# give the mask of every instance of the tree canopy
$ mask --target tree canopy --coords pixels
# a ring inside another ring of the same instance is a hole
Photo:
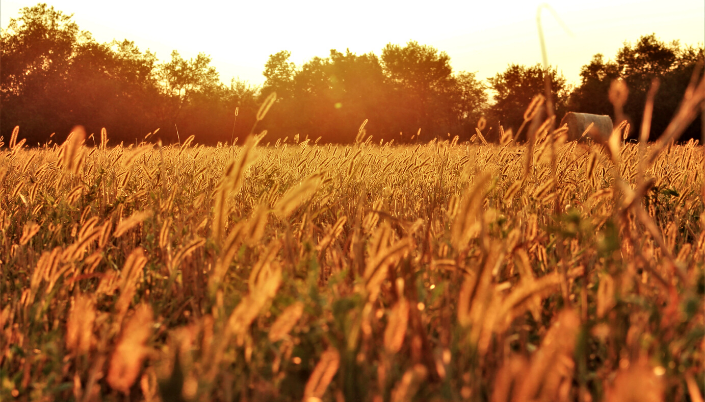
[[[642,36],[635,44],[626,41],[613,60],[605,61],[603,54],[596,54],[590,62],[581,68],[581,84],[571,93],[568,105],[569,109],[598,114],[608,114],[614,118],[614,109],[608,101],[608,92],[613,79],[622,78],[630,91],[623,111],[631,125],[630,136],[636,139],[640,129],[646,97],[653,79],[658,78],[661,84],[655,98],[653,115],[651,125],[650,139],[655,139],[663,132],[677,110],[698,61],[703,59],[703,47],[682,46],[679,42],[664,43],[653,34]],[[698,117],[685,132],[681,139],[700,138],[701,123]]]
[[[288,136],[304,132],[312,138],[322,137],[325,142],[348,142],[353,140],[361,123],[368,119],[367,131],[376,138],[404,142],[412,141],[420,131],[424,140],[452,133],[470,138],[472,127],[486,107],[487,97],[484,92],[484,84],[475,78],[473,73],[462,72],[454,74],[448,56],[434,48],[412,41],[403,46],[387,44],[380,58],[372,53],[357,55],[348,50],[344,53],[333,49],[327,58],[315,57],[299,67],[289,61],[291,53],[284,51],[271,55],[265,66],[265,81],[261,96],[267,96],[272,90],[277,92],[279,101],[276,109],[271,112],[265,125],[279,136]]]
[[[489,110],[493,120],[507,129],[511,128],[515,133],[522,124],[525,110],[534,96],[545,92],[544,68],[539,64],[528,67],[520,65],[512,64],[503,72],[488,80],[494,93],[495,102]],[[553,101],[556,108],[556,113],[559,119],[565,112],[565,105],[568,94],[568,89],[565,78],[554,68],[549,70],[549,74]]]
[[[72,17],[45,4],[22,9],[20,18],[12,20],[2,35],[3,47],[1,51],[0,96],[2,125],[0,135],[7,137],[16,124],[30,144],[45,143],[54,131],[60,139],[68,134],[74,125],[83,125],[89,133],[99,132],[102,127],[106,127],[113,142],[134,141],[161,127],[159,134],[165,141],[174,141],[176,128],[180,126],[203,135],[203,140],[220,141],[230,137],[233,120],[232,110],[241,104],[245,107],[240,120],[254,120],[256,89],[236,82],[228,88],[221,83],[209,57],[201,53],[195,59],[185,60],[174,50],[170,61],[159,63],[154,53],[141,50],[130,40],[97,43],[88,32],[79,30]]]
[[[53,132],[58,142],[76,125],[83,125],[90,134],[106,127],[112,142],[134,142],[160,127],[159,137],[166,142],[194,134],[204,143],[229,142],[250,132],[260,103],[272,92],[277,92],[277,103],[257,127],[269,131],[267,142],[298,134],[326,142],[345,143],[353,141],[361,123],[367,119],[366,131],[377,139],[406,143],[458,135],[462,141],[471,138],[481,117],[486,117],[496,134],[498,126],[517,129],[533,96],[544,92],[543,67],[512,64],[485,82],[471,72],[452,70],[449,54],[411,40],[404,45],[388,44],[379,53],[358,54],[331,49],[327,57],[315,57],[298,66],[292,62],[289,50],[272,54],[264,66],[265,83],[259,88],[238,80],[224,85],[206,53],[187,59],[174,49],[169,60],[160,62],[153,52],[140,50],[132,40],[98,43],[89,32],[81,31],[71,16],[44,4],[23,8],[20,17],[11,21],[2,35],[0,82],[1,120],[0,134],[7,138],[17,124],[30,145],[47,142]],[[633,44],[626,42],[612,61],[597,53],[581,70],[579,86],[572,88],[554,66],[548,70],[558,119],[567,111],[614,115],[606,94],[613,79],[623,78],[630,92],[624,111],[636,134],[648,89],[654,77],[663,83],[656,98],[652,128],[652,139],[662,132],[678,106],[698,60],[703,59],[703,47],[682,46],[678,42],[664,43],[651,33]],[[686,133],[686,138],[699,137],[700,123],[696,121]]]

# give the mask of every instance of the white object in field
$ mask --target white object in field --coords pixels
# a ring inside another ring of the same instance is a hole
[[[598,135],[606,142],[609,138],[613,129],[613,123],[609,115],[600,115],[581,113],[568,112],[563,118],[560,123],[560,127],[567,123],[568,125],[568,140],[573,141],[581,139],[582,135],[592,122],[593,126],[588,134],[583,139],[597,135]]]

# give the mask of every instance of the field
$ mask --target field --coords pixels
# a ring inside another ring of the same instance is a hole
[[[0,400],[153,401],[533,401],[702,401],[705,349],[705,217],[703,213],[703,148],[695,143],[624,144],[617,133],[608,145],[566,142],[543,127],[529,145],[468,143],[453,139],[415,145],[378,144],[362,136],[351,146],[318,145],[298,138],[266,146],[266,137],[251,136],[237,146],[203,147],[190,138],[178,146],[147,142],[133,146],[110,146],[105,133],[94,143],[77,129],[63,145],[29,149],[15,135],[0,156]]]

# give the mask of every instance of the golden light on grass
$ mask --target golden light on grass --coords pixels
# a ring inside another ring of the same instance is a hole
[[[397,383],[392,392],[392,402],[401,402],[411,400],[426,378],[428,374],[428,369],[424,366],[420,364],[417,364],[405,372],[401,380]]]
[[[93,328],[96,316],[95,303],[91,296],[87,295],[78,295],[73,301],[68,317],[66,339],[66,348],[75,353],[84,355],[88,353],[94,342]]]
[[[339,367],[340,363],[340,354],[335,348],[329,348],[322,354],[320,359],[310,376],[304,390],[304,397],[303,401],[306,402],[311,398],[321,398],[325,392],[328,386],[331,382]]]
[[[120,338],[110,360],[109,368],[106,379],[108,383],[112,388],[125,394],[129,394],[131,386],[134,384],[140,372],[143,360],[147,355],[149,350],[145,343],[150,338],[152,330],[153,316],[152,310],[148,305],[141,304],[136,309],[134,314],[123,328]]]
[[[37,223],[33,222],[29,222],[23,227],[22,236],[20,239],[20,245],[24,245],[28,243],[31,239],[33,237],[40,231],[40,227]]]
[[[286,308],[272,325],[267,338],[272,342],[276,342],[284,338],[291,331],[303,314],[304,308],[304,304],[300,302],[297,302]]]
[[[255,135],[248,137],[238,155],[237,159],[232,160],[227,167],[219,185],[215,200],[215,215],[213,225],[213,234],[217,241],[221,241],[225,231],[226,220],[229,213],[228,198],[231,192],[237,193],[242,185],[246,169],[256,160],[257,156],[253,149],[257,144],[259,140]]]
[[[78,141],[75,132],[61,147],[26,148],[16,133],[0,162],[0,373],[15,373],[0,386],[0,398],[49,400],[168,399],[171,394],[201,400],[430,400],[447,398],[500,401],[551,400],[702,400],[703,320],[702,282],[705,257],[702,150],[695,142],[673,143],[705,101],[705,85],[695,82],[672,124],[657,143],[625,144],[626,123],[606,142],[564,142],[564,127],[553,131],[551,119],[538,121],[542,100],[537,97],[525,115],[531,130],[528,143],[500,128],[500,144],[484,144],[476,131],[476,144],[449,136],[411,146],[380,143],[366,135],[354,145],[319,145],[299,136],[272,146],[256,146],[261,136],[251,136],[240,146],[203,147],[192,137],[178,145],[107,146],[106,132],[94,149]],[[168,378],[158,379],[163,366]]]
[[[130,253],[125,262],[120,273],[120,279],[119,283],[120,295],[115,305],[118,318],[118,322],[123,318],[132,302],[133,297],[136,291],[137,283],[143,276],[142,270],[146,264],[147,260],[144,251],[141,247],[137,247]]]
[[[387,353],[393,354],[397,353],[401,349],[407,330],[409,310],[409,303],[406,299],[401,298],[390,311],[389,321],[384,333],[384,346]]]
[[[82,126],[76,126],[71,132],[64,143],[63,143],[59,152],[60,164],[66,171],[77,175],[79,169],[82,167],[84,159],[84,154],[82,147],[86,137],[85,131]]]
[[[15,126],[12,132],[9,143],[8,145],[10,149],[14,149],[17,143],[17,139],[19,132],[19,126]]]
[[[620,402],[632,401],[636,400],[648,402],[659,402],[664,401],[664,386],[662,378],[663,373],[651,368],[646,362],[641,361],[634,364],[629,364],[627,368],[620,370],[613,382],[606,390],[606,398],[611,401]]]
[[[309,200],[313,196],[320,186],[323,180],[322,174],[314,174],[302,181],[300,185],[294,187],[288,190],[274,206],[274,211],[280,216],[285,218],[292,214],[299,206]]]
[[[121,221],[117,226],[114,232],[113,231],[113,236],[117,238],[121,236],[141,223],[146,219],[152,216],[152,211],[146,210],[148,211],[139,211],[135,212],[129,217]]]

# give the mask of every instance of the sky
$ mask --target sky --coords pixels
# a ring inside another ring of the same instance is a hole
[[[379,55],[386,43],[404,44],[411,40],[445,51],[450,57],[453,70],[473,72],[481,79],[492,77],[512,64],[533,65],[542,61],[536,21],[538,6],[545,1],[410,0],[398,1],[377,0],[335,1],[328,0],[270,1],[201,1],[124,0],[113,2],[89,0],[46,0],[51,7],[72,15],[80,29],[88,31],[100,42],[126,39],[134,41],[141,50],[150,49],[161,60],[168,60],[174,48],[185,58],[195,57],[200,51],[209,55],[223,82],[228,83],[234,78],[259,86],[265,81],[262,72],[269,55],[285,49],[292,53],[292,60],[299,66],[315,56],[326,57],[331,49],[349,50],[358,54],[373,52]],[[549,62],[565,75],[569,83],[579,84],[579,70],[598,52],[612,60],[625,41],[636,42],[640,36],[654,33],[663,41],[679,40],[683,44],[697,45],[705,42],[705,0],[603,0],[567,1],[547,2],[572,33],[568,34],[546,8],[541,14]],[[0,4],[0,24],[5,30],[11,18],[19,18],[21,8],[36,5],[35,1],[3,0]]]

